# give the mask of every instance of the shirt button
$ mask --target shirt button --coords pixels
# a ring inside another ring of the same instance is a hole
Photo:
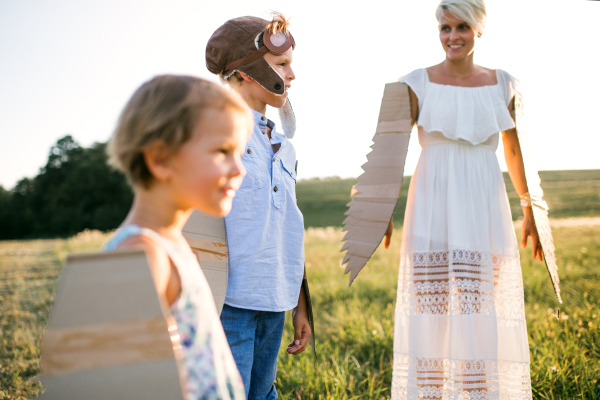
[[[249,149],[247,149],[247,153],[250,154],[252,153],[252,151],[249,147]]]
[[[261,131],[264,135],[266,133],[265,130],[261,130]]]
[[[274,163],[276,160],[276,159],[274,156],[272,160]]]
[[[278,190],[277,186],[275,186],[273,190],[275,191],[273,192],[277,192]]]
[[[261,119],[263,121],[265,121],[266,117],[264,116],[262,116]]]

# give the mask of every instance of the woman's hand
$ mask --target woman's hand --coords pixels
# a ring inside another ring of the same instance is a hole
[[[390,244],[393,231],[393,218],[392,218],[386,231],[384,238],[384,245],[386,249],[389,249]]]
[[[531,236],[532,242],[533,259],[543,260],[543,255],[542,248],[539,242],[539,236],[533,218],[533,212],[531,206],[523,208],[524,213],[524,217],[522,225],[522,235],[521,244],[523,248],[526,248],[527,246],[528,237]]]

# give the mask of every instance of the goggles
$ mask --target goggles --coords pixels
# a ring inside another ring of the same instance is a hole
[[[264,45],[248,55],[226,65],[223,69],[223,74],[229,73],[237,68],[247,64],[263,56],[269,52],[276,55],[280,55],[286,52],[290,47],[295,48],[295,41],[291,33],[286,34],[282,32],[280,32],[274,35],[269,32],[264,32],[264,31],[258,34],[255,41],[257,47],[261,35],[262,33]]]

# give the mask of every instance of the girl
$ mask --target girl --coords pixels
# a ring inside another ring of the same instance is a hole
[[[211,215],[222,216],[230,211],[233,198],[242,181],[245,171],[241,163],[241,155],[253,127],[253,118],[241,99],[212,83],[195,77],[166,75],[157,77],[145,83],[135,92],[123,111],[108,146],[109,162],[125,174],[133,187],[135,195],[132,207],[125,220],[105,247],[108,251],[143,246],[146,250],[149,264],[159,298],[169,306],[177,325],[184,368],[184,392],[187,399],[245,399],[244,389],[223,332],[209,287],[196,258],[180,231],[194,208]]]
[[[477,66],[473,61],[475,42],[482,35],[486,14],[483,0],[442,0],[436,13],[439,24],[439,38],[446,55],[445,60],[438,65],[413,71],[402,80],[410,87],[412,122],[417,124],[422,152],[410,185],[403,236],[395,321],[392,399],[531,399],[528,342],[524,309],[524,296],[518,248],[503,179],[495,153],[501,132],[510,177],[517,191],[526,197],[527,189],[519,145],[511,116],[516,82],[507,72]],[[530,206],[524,206],[522,245],[526,245],[528,236],[532,236],[534,257],[542,257]]]

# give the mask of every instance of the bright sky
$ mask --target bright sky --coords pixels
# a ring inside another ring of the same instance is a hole
[[[294,55],[295,80],[289,94],[299,123],[294,144],[298,152],[300,178],[333,176],[355,177],[360,174],[375,128],[384,85],[415,69],[439,63],[445,57],[438,38],[435,10],[438,0],[365,1],[361,3],[341,1],[236,0],[232,1],[152,0],[42,0],[38,1],[4,0],[0,2],[0,185],[10,189],[22,176],[33,177],[46,162],[49,148],[57,139],[69,133],[84,146],[108,139],[122,107],[136,88],[154,75],[166,73],[190,74],[218,81],[205,67],[204,50],[209,37],[225,20],[242,15],[268,16],[267,10],[275,9],[292,18],[292,29],[297,45]],[[476,46],[475,63],[488,67],[506,70],[521,81],[519,89],[524,97],[528,127],[537,169],[600,169],[600,125],[598,118],[600,111],[600,36],[597,29],[600,16],[600,2],[541,0],[488,0],[488,27]],[[412,175],[420,153],[414,131],[405,174]],[[506,168],[499,148],[500,166]],[[273,109],[267,113],[276,120]]]

